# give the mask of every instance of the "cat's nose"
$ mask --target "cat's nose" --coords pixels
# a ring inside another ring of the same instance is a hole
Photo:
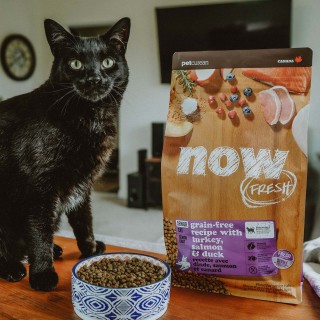
[[[96,75],[94,76],[87,77],[89,78],[86,80],[92,84],[97,84],[101,81],[101,77]]]

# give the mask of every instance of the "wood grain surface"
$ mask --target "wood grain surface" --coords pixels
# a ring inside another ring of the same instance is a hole
[[[227,296],[206,293],[193,290],[172,287],[170,302],[167,312],[160,319],[165,320],[202,320],[206,319],[219,320],[233,319],[242,320],[283,320],[284,318],[292,320],[311,320],[320,319],[320,306],[319,299],[313,291],[309,284],[305,281],[303,293],[303,302],[299,305],[293,305]],[[78,260],[79,254],[75,240],[61,237],[57,237],[55,242],[61,246],[64,251],[62,259],[55,262],[55,268],[59,275],[60,281],[56,290],[49,292],[38,292],[31,289],[27,277],[16,283],[10,283],[0,279],[0,320],[52,320],[56,319],[67,320],[73,320],[80,319],[74,314],[71,299],[71,269]],[[107,246],[107,252],[134,252],[129,249],[111,246]],[[164,258],[163,255],[151,253],[155,257]]]

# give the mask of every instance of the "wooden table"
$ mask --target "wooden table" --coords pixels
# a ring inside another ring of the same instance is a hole
[[[253,320],[288,319],[307,320],[320,319],[320,300],[306,281],[304,285],[303,303],[297,306],[263,301],[205,293],[191,290],[172,287],[171,294],[171,298],[167,312],[161,319],[164,320],[185,320],[189,319],[196,320]],[[56,271],[58,272],[60,280],[57,289],[51,292],[37,292],[31,289],[29,285],[28,278],[24,278],[21,282],[15,283],[9,283],[0,279],[0,319],[38,320],[59,319],[65,320],[80,319],[74,314],[71,299],[71,269],[78,260],[79,253],[76,246],[75,240],[61,237],[57,237],[55,242],[61,246],[64,250],[63,259],[55,262]],[[107,252],[120,251],[136,251],[112,246],[108,246]],[[164,258],[160,254],[150,254],[152,255]]]

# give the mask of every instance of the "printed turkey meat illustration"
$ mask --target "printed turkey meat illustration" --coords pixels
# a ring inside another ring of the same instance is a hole
[[[258,99],[261,105],[264,117],[267,123],[271,125],[275,125],[279,121],[284,125],[288,123],[292,118],[295,111],[295,107],[294,102],[290,96],[289,92],[285,87],[281,86],[275,86],[270,89],[259,92]]]
[[[271,125],[275,125],[279,120],[280,115],[281,111],[281,102],[276,92],[272,90],[268,89],[270,90],[266,90],[259,92],[258,97],[258,99],[260,103],[262,108],[263,114],[267,123]]]
[[[275,91],[279,98],[281,103],[281,110],[279,119],[280,123],[284,125],[288,123],[294,115],[295,109],[294,101],[292,99],[288,91],[285,87],[281,86],[276,86],[271,89]]]

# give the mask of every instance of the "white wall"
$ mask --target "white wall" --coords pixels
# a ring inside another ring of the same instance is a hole
[[[314,167],[320,171],[320,167],[319,160],[317,155],[320,154],[320,124],[319,126],[320,118],[320,43],[319,39],[320,33],[320,0],[293,0],[292,33],[292,47],[310,47],[313,51],[313,64],[311,102],[311,109],[309,121],[309,158]]]
[[[3,75],[3,71],[0,68],[0,96],[8,97],[20,93],[25,92],[38,85],[47,78],[51,64],[52,58],[44,36],[43,23],[43,18],[53,18],[65,26],[78,25],[110,24],[125,16],[130,16],[132,24],[131,35],[128,46],[127,57],[131,73],[129,85],[120,112],[120,186],[119,196],[126,199],[127,187],[127,174],[137,170],[137,150],[144,148],[151,150],[151,122],[165,122],[168,107],[169,95],[169,86],[160,83],[160,72],[158,54],[157,33],[155,7],[159,7],[194,4],[200,4],[195,0],[54,0],[0,0],[0,41],[8,34],[14,32],[23,33],[31,39],[35,47],[38,58],[38,64],[35,75],[29,80],[22,83],[13,82]],[[320,83],[319,73],[320,67],[320,42],[318,38],[320,31],[319,17],[320,7],[320,0],[293,0],[293,13],[292,46],[308,46],[314,49],[315,65],[313,77],[313,106],[311,120],[311,142],[312,160],[315,152],[320,152],[320,144],[315,141],[316,136],[320,138],[320,128],[317,124],[320,120],[320,95],[317,89]],[[234,2],[238,0],[218,1],[201,0],[201,3]]]

